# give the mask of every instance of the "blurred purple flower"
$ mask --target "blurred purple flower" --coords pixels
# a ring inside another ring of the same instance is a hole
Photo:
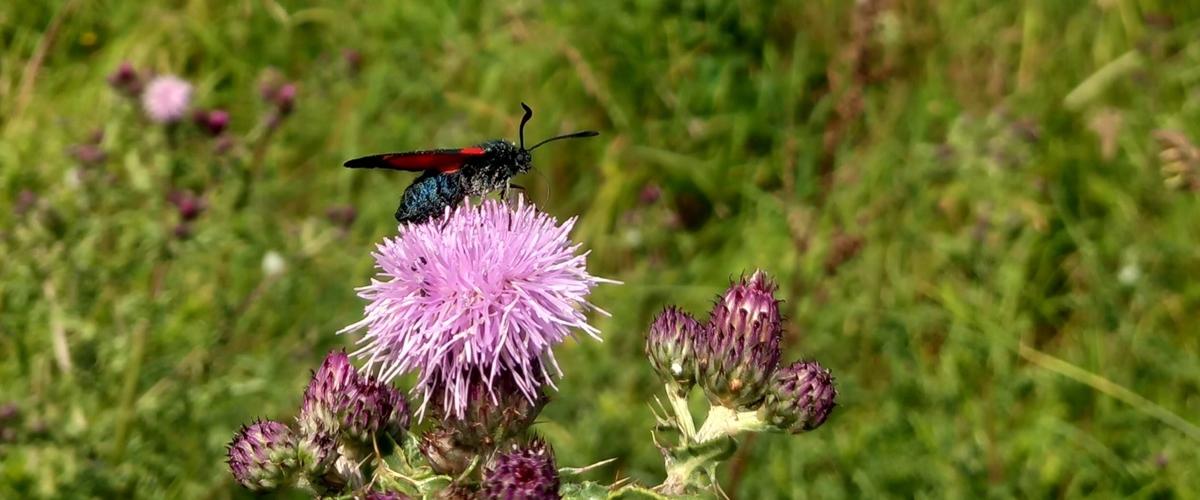
[[[193,115],[193,119],[197,126],[213,137],[220,136],[227,128],[230,120],[230,116],[229,112],[221,109],[214,109],[210,110],[197,110]]]
[[[85,166],[93,166],[98,165],[104,162],[107,156],[103,149],[99,146],[94,144],[79,144],[70,147],[70,154],[81,164]]]
[[[374,254],[381,279],[359,289],[359,296],[369,301],[364,319],[343,329],[339,333],[367,330],[357,355],[367,360],[367,369],[373,369],[386,381],[410,370],[420,372],[416,390],[422,394],[421,412],[435,391],[442,400],[440,406],[461,419],[468,402],[470,380],[474,374],[491,383],[498,373],[511,378],[528,400],[535,401],[542,384],[554,385],[548,366],[561,375],[551,349],[578,329],[599,340],[599,331],[587,323],[584,311],[591,308],[606,314],[585,300],[595,284],[611,281],[589,275],[586,269],[586,254],[577,254],[578,246],[567,237],[575,219],[562,223],[521,200],[515,208],[499,201],[487,200],[481,206],[461,206],[427,224],[401,224],[399,237],[385,240]]]
[[[275,105],[281,114],[289,114],[293,109],[298,87],[293,83],[286,83],[278,88],[271,100]]]
[[[196,219],[206,208],[206,203],[202,197],[188,190],[174,191],[168,195],[168,200],[176,206],[182,220],[186,222]]]
[[[185,116],[189,106],[193,90],[191,84],[180,78],[170,75],[166,75],[153,78],[146,86],[141,97],[144,110],[148,117],[153,121],[165,124],[177,122]]]
[[[118,68],[106,78],[110,86],[119,93],[128,97],[136,97],[141,93],[143,85],[142,79],[137,72],[129,62],[122,62]]]

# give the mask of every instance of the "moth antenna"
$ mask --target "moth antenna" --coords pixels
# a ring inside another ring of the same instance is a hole
[[[525,149],[524,142],[524,129],[527,122],[532,118],[533,112],[529,106],[522,102],[521,105],[524,110],[524,114],[520,124],[519,133],[520,143],[520,147],[523,151]]]
[[[599,136],[599,132],[595,131],[586,130],[554,137],[542,141],[527,150],[531,151],[547,143],[561,139],[580,138]]]

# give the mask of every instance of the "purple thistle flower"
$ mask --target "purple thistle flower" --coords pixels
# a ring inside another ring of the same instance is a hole
[[[837,393],[831,374],[818,363],[798,361],[776,371],[771,380],[763,406],[759,411],[760,418],[778,428],[795,434],[815,429],[824,423],[835,406]]]
[[[193,120],[199,128],[211,136],[216,137],[221,135],[227,128],[230,120],[230,116],[229,112],[221,109],[213,109],[211,110],[198,110],[193,113]]]
[[[562,498],[558,493],[560,482],[552,451],[544,441],[537,439],[522,447],[514,446],[511,451],[497,455],[491,465],[485,472],[481,494],[483,498],[499,500],[529,499],[538,500]]]
[[[119,93],[127,97],[136,97],[141,93],[143,85],[142,79],[138,73],[129,62],[122,62],[115,71],[108,76],[107,80],[110,86]]]
[[[733,284],[714,306],[702,348],[698,349],[700,357],[698,370],[701,382],[710,400],[732,409],[755,408],[761,402],[766,387],[781,355],[780,343],[782,336],[781,316],[774,294],[775,286],[762,271],[757,271],[749,278]]]
[[[536,390],[532,400],[525,395],[511,376],[501,373],[490,383],[477,374],[471,377],[466,389],[466,405],[462,415],[455,415],[454,408],[443,407],[441,403],[450,398],[440,397],[445,389],[438,387],[433,388],[432,407],[433,417],[453,432],[457,442],[471,449],[487,453],[511,438],[521,435],[534,421],[548,400],[540,388]],[[540,368],[532,371],[540,372]]]
[[[400,225],[400,235],[379,245],[374,255],[382,277],[359,289],[359,296],[371,302],[365,308],[365,318],[338,333],[366,330],[358,355],[386,381],[410,370],[420,372],[416,388],[422,395],[421,413],[437,388],[440,406],[461,419],[467,407],[470,382],[476,375],[491,385],[498,374],[511,377],[527,400],[536,401],[542,384],[554,385],[549,367],[561,375],[551,349],[578,329],[599,340],[599,331],[587,323],[584,311],[589,308],[608,314],[585,301],[592,288],[600,282],[615,282],[592,276],[586,270],[586,254],[576,254],[579,246],[567,237],[575,218],[562,223],[521,200],[515,208],[499,201],[487,200],[481,205],[447,209],[446,215],[429,223]]]
[[[167,197],[168,201],[175,205],[179,213],[181,220],[188,222],[196,219],[206,209],[206,204],[203,198],[189,190],[172,191]]]
[[[154,122],[166,124],[175,123],[185,116],[189,106],[192,94],[192,85],[186,81],[171,74],[154,78],[146,86],[141,96],[143,108],[148,117]]]
[[[297,463],[297,453],[293,435],[290,429],[282,423],[268,420],[256,422],[242,427],[228,447],[228,465],[236,480],[245,487],[254,491],[271,490],[293,482]]]

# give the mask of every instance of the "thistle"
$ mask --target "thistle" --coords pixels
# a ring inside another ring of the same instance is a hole
[[[163,124],[169,124],[177,122],[185,116],[190,105],[193,89],[190,83],[175,76],[167,75],[157,77],[150,81],[145,87],[141,94],[141,99],[144,111],[152,121]]]
[[[294,482],[298,464],[296,447],[293,434],[285,424],[273,421],[257,421],[252,424],[242,427],[228,447],[228,464],[233,475],[240,484],[253,491],[268,491]]]
[[[782,331],[778,302],[774,296],[775,287],[762,271],[757,271],[748,278],[732,285],[714,306],[702,346],[696,350],[701,354],[698,370],[701,384],[711,401],[735,410],[756,408],[763,398],[765,388],[778,364]]]
[[[776,371],[771,380],[764,403],[759,410],[759,418],[781,430],[796,434],[815,429],[823,424],[835,406],[836,392],[830,372],[816,362],[802,362],[798,361]]]
[[[585,299],[596,284],[609,281],[589,275],[586,269],[586,254],[577,254],[579,246],[567,237],[575,219],[563,223],[529,205],[512,206],[488,199],[479,206],[464,205],[449,211],[438,223],[400,225],[400,235],[381,243],[374,256],[382,276],[358,292],[367,301],[364,320],[344,328],[341,332],[366,330],[357,354],[385,382],[405,372],[419,372],[416,391],[423,396],[422,411],[433,395],[447,415],[462,419],[467,411],[473,379],[479,377],[489,386],[511,382],[532,405],[540,396],[540,388],[560,372],[551,349],[579,330],[598,339],[599,331],[587,323],[584,311],[594,308]]]
[[[552,450],[543,440],[536,439],[523,446],[513,446],[511,450],[498,454],[485,472],[481,494],[482,498],[504,500],[522,499],[539,500],[560,498],[559,491],[560,482]]]
[[[669,306],[660,313],[651,325],[647,336],[645,350],[653,368],[664,383],[673,384],[677,394],[686,394],[696,382],[696,351],[697,342],[703,339],[704,327],[689,314],[673,306]]]

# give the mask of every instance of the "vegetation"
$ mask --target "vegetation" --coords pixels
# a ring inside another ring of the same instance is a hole
[[[353,293],[373,276],[373,245],[396,230],[391,212],[412,175],[343,169],[342,160],[375,152],[473,144],[494,137],[515,138],[522,100],[534,108],[530,138],[590,128],[601,138],[552,144],[536,152],[534,172],[517,179],[534,202],[557,217],[581,216],[573,237],[591,250],[589,272],[625,283],[599,287],[589,300],[613,314],[593,319],[606,341],[569,343],[557,351],[566,374],[534,428],[552,445],[560,466],[581,466],[616,457],[587,478],[660,483],[666,473],[650,439],[655,375],[642,350],[650,319],[667,303],[702,312],[733,278],[760,266],[781,282],[788,359],[816,358],[836,376],[839,405],[822,429],[797,437],[764,434],[745,442],[720,473],[725,489],[738,498],[1185,496],[1200,489],[1200,340],[1200,273],[1200,91],[1200,4],[1162,0],[1074,2],[910,1],[549,2],[179,1],[161,3],[63,0],[0,3],[0,389],[0,497],[218,498],[245,495],[225,468],[225,446],[243,421],[291,418],[308,377],[327,353],[355,342],[333,332],[360,319],[364,302]],[[139,104],[105,82],[121,63],[191,81],[193,108],[229,110],[228,136],[211,137],[188,119],[168,128],[145,119]],[[294,108],[259,94],[295,82]]]

